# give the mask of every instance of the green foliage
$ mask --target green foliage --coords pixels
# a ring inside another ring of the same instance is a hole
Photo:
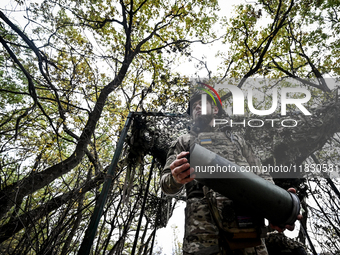
[[[338,37],[339,21],[337,17],[340,6],[336,1],[260,1],[255,6],[254,4],[240,5],[236,6],[234,16],[228,21],[224,20],[227,31],[224,41],[231,45],[228,54],[221,52],[220,53],[226,60],[224,64],[226,67],[231,66],[228,77],[240,78],[249,71],[256,68],[256,74],[262,77],[277,78],[286,76],[310,79],[321,76],[326,77],[339,75],[338,55],[339,41]]]
[[[192,41],[207,41],[217,37],[209,29],[216,20],[217,1],[67,1],[44,1],[18,2],[17,8],[26,14],[17,25],[10,11],[3,13],[0,26],[1,46],[0,70],[1,148],[1,201],[3,205],[0,229],[1,252],[18,254],[57,253],[63,254],[76,253],[81,243],[97,197],[102,189],[103,177],[111,162],[119,136],[129,111],[172,111],[179,104],[183,112],[185,106],[187,79],[179,76],[173,77],[171,70],[174,63],[187,54]],[[149,164],[145,164],[144,151],[139,158],[139,165],[132,165],[127,156],[128,150],[124,149],[116,171],[115,181],[112,193],[109,197],[93,248],[96,254],[105,253],[111,249],[120,255],[125,247],[132,248],[132,242],[141,204],[140,199],[145,190]],[[151,232],[160,225],[161,220],[156,218],[161,202],[158,181],[160,171],[155,172],[155,179],[151,188],[144,218],[148,223],[142,227],[144,242],[137,244],[140,251],[151,249]]]
[[[0,229],[0,252],[14,254],[76,254],[80,247],[108,168],[115,152],[117,143],[129,112],[134,111],[184,113],[187,105],[189,79],[173,71],[180,61],[190,56],[193,42],[208,42],[223,36],[214,32],[212,26],[221,23],[226,51],[222,51],[218,54],[225,60],[220,67],[221,77],[234,78],[243,85],[241,78],[256,77],[276,78],[297,77],[309,82],[305,86],[312,86],[313,103],[324,103],[335,97],[323,92],[331,90],[328,83],[312,83],[312,79],[339,75],[339,5],[337,1],[307,1],[291,2],[275,0],[235,6],[234,17],[221,19],[216,14],[219,9],[217,1],[175,1],[123,0],[117,1],[69,0],[16,2],[26,18],[16,24],[13,12],[4,10],[0,23],[1,46],[0,51],[0,157],[2,214]],[[150,252],[154,231],[166,223],[172,205],[161,197],[159,182],[161,166],[171,139],[184,131],[187,122],[169,117],[144,117],[134,119],[114,176],[112,188],[106,203],[92,250],[94,254],[124,254],[132,249],[142,202],[146,198],[146,206],[137,247],[139,254]],[[158,161],[147,197],[144,197],[152,154]],[[337,158],[337,154],[321,153],[320,149],[317,156],[324,161]],[[270,100],[255,101],[257,107],[267,107],[270,102]],[[261,87],[266,94],[272,86]],[[270,145],[274,145],[273,139],[264,140]]]

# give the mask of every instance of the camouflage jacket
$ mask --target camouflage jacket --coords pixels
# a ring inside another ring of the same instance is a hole
[[[166,195],[173,196],[179,193],[183,189],[184,185],[176,183],[171,174],[170,164],[174,161],[179,153],[183,151],[189,151],[190,147],[193,143],[199,143],[206,148],[231,161],[241,166],[241,165],[260,166],[261,162],[255,155],[250,145],[241,137],[230,132],[225,133],[221,132],[206,132],[198,134],[192,131],[189,133],[181,136],[175,141],[171,145],[167,156],[167,160],[162,173],[161,182],[161,186],[163,191]],[[256,174],[267,180],[272,182],[272,177],[267,173],[257,171]],[[204,139],[209,136],[212,141],[211,144],[204,144],[200,141]]]
[[[191,143],[197,143],[225,158],[239,165],[260,165],[259,159],[255,156],[251,146],[247,143],[239,136],[235,135],[230,132],[225,133],[221,132],[210,132],[196,133],[192,132],[181,136],[171,144],[167,157],[166,165],[163,170],[161,180],[161,186],[164,193],[168,195],[173,196],[181,192],[186,185],[176,183],[171,174],[170,164],[175,160],[177,155],[183,151],[189,151]],[[187,200],[187,205],[185,211],[185,233],[183,245],[184,254],[216,254],[220,251],[219,238],[219,231],[211,217],[210,211],[205,198],[198,198],[194,197]],[[267,254],[264,242],[255,248],[246,248],[242,250],[242,254]],[[218,209],[222,214],[226,204],[228,204],[230,200],[224,197],[217,198],[217,205]],[[272,182],[271,176],[265,173],[256,172],[262,177]]]

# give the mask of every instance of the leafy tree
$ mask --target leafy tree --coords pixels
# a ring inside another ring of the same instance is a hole
[[[218,7],[216,1],[74,1],[46,1],[28,3],[16,1],[18,10],[25,12],[26,23],[16,24],[10,10],[3,8],[0,12],[1,24],[1,93],[1,133],[1,251],[9,254],[46,253],[76,253],[100,190],[121,129],[129,111],[135,111],[138,107],[144,110],[169,110],[172,106],[164,102],[175,97],[177,103],[183,102],[180,96],[185,95],[173,89],[182,87],[180,78],[173,81],[170,64],[186,52],[192,42],[204,42],[215,37],[209,30],[210,26],[216,19],[215,11]],[[143,155],[137,161],[125,151],[114,177],[115,185],[108,199],[93,250],[96,254],[109,252],[119,254],[132,248],[135,222],[139,217],[140,199],[148,199],[147,208],[154,206],[148,214],[141,215],[146,221],[142,228],[142,243],[137,244],[142,254],[150,250],[156,228],[155,217],[163,201],[157,198],[160,193],[158,185],[154,183],[148,192],[149,196],[143,198],[146,185],[145,173],[149,171],[150,163]],[[150,96],[152,104],[141,103],[146,96]],[[156,100],[157,94],[165,92],[160,100]]]
[[[264,164],[302,165],[321,164],[339,167],[339,141],[338,136],[339,110],[337,87],[337,78],[339,74],[338,51],[339,40],[337,33],[339,26],[338,16],[340,5],[335,1],[258,1],[252,4],[242,4],[235,7],[235,15],[230,20],[224,19],[227,30],[224,42],[230,44],[230,51],[218,53],[224,59],[219,78],[240,78],[236,85],[241,88],[247,85],[247,77],[263,77],[275,81],[267,86],[262,86],[262,90],[271,102],[272,98],[268,91],[272,87],[279,81],[290,86],[289,79],[293,79],[311,91],[312,97],[309,107],[312,113],[312,117],[302,117],[293,110],[289,117],[298,119],[299,125],[293,129],[255,129],[248,128],[245,132],[246,137],[252,142],[258,151],[262,151],[261,159]],[[286,188],[290,186],[299,186],[301,198],[305,211],[302,223],[306,228],[307,220],[310,220],[315,237],[320,246],[326,251],[332,252],[339,249],[339,222],[336,215],[339,196],[339,182],[330,176],[325,175],[325,181],[309,179],[306,184],[303,179],[289,180],[277,179],[276,183]],[[306,196],[313,197],[314,201],[307,204],[305,200]],[[299,236],[301,241],[305,242],[305,235],[301,232]],[[262,102],[257,102],[259,107],[265,107]],[[324,235],[325,239],[317,238]],[[316,184],[310,186],[311,181]],[[333,240],[323,242],[329,238]]]
[[[178,240],[177,230],[178,226],[174,225],[171,226],[171,227],[173,231],[173,244],[172,253],[173,255],[177,255],[182,254],[182,242]]]
[[[299,126],[294,129],[270,128],[241,130],[257,151],[264,164],[339,164],[339,97],[335,89],[339,70],[339,18],[339,4],[335,1],[293,1],[271,0],[237,5],[233,18],[220,20],[225,35],[213,34],[212,25],[217,23],[217,1],[94,1],[47,0],[28,3],[15,0],[18,10],[25,12],[25,20],[22,24],[15,21],[12,10],[4,8],[0,9],[0,73],[1,191],[0,252],[10,254],[66,254],[78,252],[105,178],[113,178],[113,184],[107,199],[92,249],[92,254],[148,254],[153,250],[156,229],[165,225],[174,207],[173,201],[162,197],[158,181],[160,170],[164,164],[169,143],[185,130],[187,122],[170,116],[158,116],[145,112],[184,112],[188,95],[188,79],[172,72],[179,59],[192,58],[190,48],[192,43],[213,41],[220,35],[225,44],[217,56],[222,59],[219,73],[213,75],[206,62],[201,62],[211,78],[217,80],[235,78],[235,85],[244,88],[249,86],[248,78],[262,77],[279,80],[287,86],[292,86],[289,78],[295,79],[311,91],[312,99],[308,109],[313,113],[310,118],[292,111],[290,117],[299,119]],[[312,179],[276,180],[284,189],[292,185],[298,188],[305,211],[304,226],[309,228],[316,236],[324,236],[319,245],[327,252],[339,249],[339,220],[337,215],[339,200],[338,181],[327,175],[324,180]],[[105,176],[129,111],[140,111],[145,115],[134,117],[114,176]],[[257,108],[264,108],[272,101],[255,101]],[[261,88],[267,95],[272,84]],[[305,201],[306,196],[315,200],[312,205]],[[230,95],[226,94],[221,99],[229,101]],[[304,242],[305,236],[300,232],[300,240]],[[152,158],[157,161],[152,169]]]
[[[312,117],[303,116],[291,108],[287,118],[296,119],[300,124],[294,128],[271,127],[255,128],[247,128],[240,130],[259,154],[263,164],[268,164],[305,166],[325,164],[339,168],[339,141],[338,137],[339,127],[338,81],[339,69],[339,39],[338,35],[339,23],[338,15],[340,6],[337,1],[263,1],[259,0],[249,3],[243,3],[236,6],[232,17],[223,19],[222,23],[226,31],[222,45],[217,55],[222,60],[218,73],[213,74],[209,67],[209,63],[202,61],[195,57],[191,58],[199,61],[199,66],[205,69],[209,78],[214,82],[222,82],[227,80],[229,84],[233,84],[245,90],[254,89],[260,90],[266,97],[262,100],[254,100],[255,109],[267,109],[271,106],[272,98],[271,88],[280,86],[292,86],[297,83],[311,92],[312,97],[307,108],[312,112]],[[337,215],[337,209],[339,194],[339,185],[336,175],[325,175],[323,181],[303,178],[291,180],[280,178],[275,180],[277,184],[285,188],[292,186],[298,188],[303,207],[305,211],[302,224],[312,230],[311,236],[315,237],[314,242],[325,251],[332,252],[339,250],[339,223]],[[261,88],[255,87],[250,78],[259,78],[257,82],[262,82]],[[231,94],[220,92],[229,105]],[[300,231],[299,238],[302,242],[306,243],[306,236]],[[280,119],[279,115],[274,114],[267,119]]]

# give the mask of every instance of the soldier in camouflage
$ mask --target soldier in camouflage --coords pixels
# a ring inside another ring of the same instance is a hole
[[[190,145],[197,143],[239,165],[260,165],[258,158],[254,154],[249,144],[245,142],[243,138],[232,133],[229,130],[221,132],[212,126],[214,116],[219,113],[222,109],[216,106],[208,99],[206,103],[206,115],[202,115],[201,95],[197,94],[191,98],[188,113],[192,116],[194,123],[189,133],[181,136],[171,144],[168,154],[166,164],[162,172],[161,185],[163,191],[166,195],[173,196],[177,195],[185,186],[187,197],[187,203],[185,211],[185,232],[183,244],[183,254],[194,254],[198,255],[217,254],[231,254],[264,255],[268,254],[265,244],[264,238],[258,238],[258,243],[246,242],[238,247],[232,249],[230,245],[225,239],[222,233],[229,229],[234,229],[238,227],[239,223],[237,222],[239,211],[234,205],[231,200],[198,183],[195,179],[193,167],[191,169],[187,158],[189,154]],[[263,224],[263,219],[259,219],[249,213],[241,212],[242,218],[257,218],[253,221],[255,226],[261,228]],[[259,172],[255,173],[272,182],[270,175]],[[293,226],[285,226],[292,231]],[[283,231],[283,229],[275,227],[278,231]]]

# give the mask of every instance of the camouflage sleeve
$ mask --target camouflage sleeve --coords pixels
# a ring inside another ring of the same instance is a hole
[[[181,137],[172,143],[168,152],[167,157],[166,163],[163,169],[161,179],[161,186],[162,190],[165,194],[170,196],[174,196],[181,192],[181,189],[182,191],[184,185],[176,182],[175,181],[171,173],[170,164],[175,160],[177,155],[181,152],[185,150],[181,144],[180,139]]]
[[[237,136],[237,141],[240,145],[242,152],[243,155],[246,159],[250,166],[258,166],[257,170],[255,173],[264,179],[273,183],[274,183],[272,178],[270,174],[267,172],[262,171],[260,159],[256,156],[250,144],[244,140],[244,139],[239,136]]]

